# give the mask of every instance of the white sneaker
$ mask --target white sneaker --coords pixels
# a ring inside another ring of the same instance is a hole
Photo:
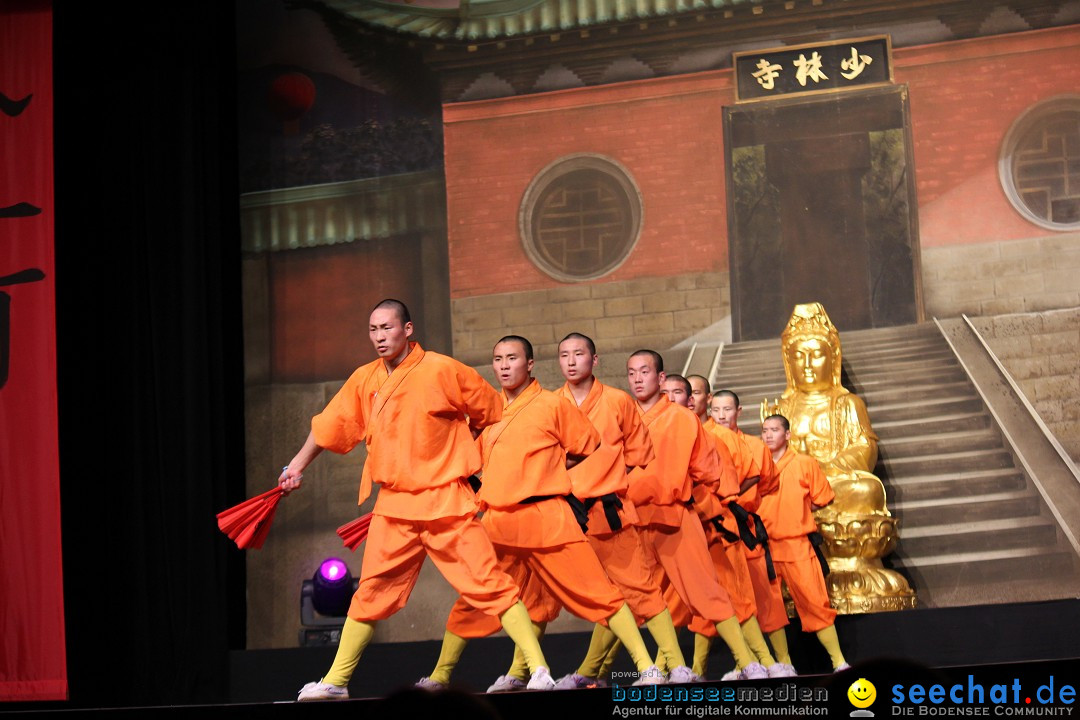
[[[440,682],[434,680],[429,677],[425,676],[415,683],[415,687],[426,690],[433,691],[443,690],[446,689],[446,685]]]
[[[834,673],[838,673],[842,672],[851,668],[851,667],[847,662],[843,662],[840,666],[836,667],[833,671]]]
[[[679,666],[671,671],[667,679],[668,684],[680,684],[695,683],[704,681],[703,677],[693,672],[691,668],[684,666]]]
[[[665,676],[656,665],[651,665],[645,670],[639,673],[638,678],[632,685],[637,686],[664,684],[667,682]]]
[[[304,685],[298,694],[297,702],[328,700],[348,700],[349,696],[347,687],[340,687],[327,683],[321,682],[310,682]]]
[[[759,663],[753,662],[743,668],[740,679],[745,680],[763,679],[769,677],[767,670]]]
[[[768,676],[772,678],[797,677],[797,672],[793,666],[789,664],[777,662],[767,668]]]
[[[540,690],[545,691],[555,689],[555,682],[551,676],[548,668],[541,666],[533,673],[527,685],[527,690]]]
[[[572,673],[564,676],[557,681],[554,688],[560,690],[574,689],[603,688],[609,687],[607,681],[597,678],[590,678],[576,673]]]
[[[498,677],[496,681],[487,689],[486,693],[501,693],[518,691],[527,689],[526,682],[510,675],[503,675]]]

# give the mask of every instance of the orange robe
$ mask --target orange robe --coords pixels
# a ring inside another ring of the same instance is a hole
[[[505,409],[501,422],[486,428],[478,439],[483,455],[483,483],[478,495],[484,509],[482,523],[494,545],[500,566],[522,587],[528,587],[532,576],[538,579],[549,594],[574,614],[593,622],[605,620],[621,608],[625,600],[608,578],[563,496],[571,494],[571,478],[565,466],[567,455],[587,456],[596,451],[601,439],[587,417],[572,403],[540,387],[534,379]],[[497,631],[501,626],[460,598],[451,610],[446,629],[462,637],[482,637]]]
[[[596,498],[588,512],[588,539],[611,581],[615,584],[636,616],[649,620],[666,609],[659,581],[660,576],[653,571],[651,556],[646,553],[637,525],[639,521],[635,506],[627,496],[628,482],[626,468],[644,466],[655,457],[653,445],[635,402],[627,393],[603,384],[594,378],[590,391],[580,406],[600,435],[601,447],[569,472],[575,496],[587,502]],[[617,510],[622,526],[620,530],[612,530],[599,497],[615,494],[623,506]],[[556,602],[548,604],[545,612],[530,605],[531,593],[526,589],[523,597],[534,621],[550,621],[556,617],[560,608]],[[571,402],[577,403],[566,383],[556,393]]]
[[[686,625],[690,613],[715,624],[734,616],[728,595],[719,584],[701,523],[687,507],[692,498],[694,507],[706,517],[718,515],[722,509],[719,498],[738,493],[733,478],[722,476],[715,446],[706,435],[698,418],[688,409],[672,403],[663,395],[643,416],[655,449],[655,458],[644,467],[636,468],[629,474],[629,496],[637,506],[646,547],[663,573],[663,585],[668,606],[677,625]]]
[[[497,617],[517,601],[518,589],[507,575],[497,570],[494,548],[475,517],[479,505],[465,478],[477,472],[482,462],[471,433],[500,419],[503,406],[497,392],[474,370],[444,355],[426,352],[416,343],[409,343],[410,352],[391,374],[381,358],[357,369],[311,424],[314,441],[322,448],[345,454],[363,441],[369,450],[361,478],[360,504],[369,496],[373,482],[381,485],[369,532],[358,590],[354,594],[348,615],[357,622],[387,618],[405,605],[426,556],[430,556],[445,578],[476,609]]]
[[[728,593],[737,618],[741,624],[756,614],[757,608],[743,544],[741,540],[730,541],[713,527],[711,523],[707,523],[705,528],[710,554],[714,561],[720,583]],[[746,445],[741,438],[729,429],[710,420],[702,426],[716,445],[725,472],[732,472],[737,488],[745,480],[759,474],[759,469]],[[715,626],[711,623],[697,621],[690,624],[691,630],[711,637],[715,635]],[[725,529],[737,536],[739,531],[732,514],[727,510],[723,516],[722,524]],[[727,497],[721,500],[738,500],[742,505],[742,498],[754,490],[755,486],[737,498]],[[711,519],[702,517],[703,522]]]
[[[765,523],[770,539],[770,546],[778,578],[785,580],[805,631],[815,632],[833,624],[836,614],[830,603],[823,575],[815,553],[807,536],[818,530],[811,505],[825,506],[834,500],[834,493],[818,462],[810,456],[798,453],[789,447],[776,463],[780,486],[778,491],[763,498],[759,513]]]
[[[752,549],[743,547],[755,599],[758,622],[763,632],[770,633],[789,624],[787,615],[778,581],[771,581],[768,576],[764,547],[760,545]],[[759,482],[740,497],[740,504],[752,512],[757,512],[760,506],[761,498],[777,491],[779,487],[779,478],[771,452],[759,437],[745,434],[740,430],[735,430],[736,434],[741,438],[749,449],[759,468]]]

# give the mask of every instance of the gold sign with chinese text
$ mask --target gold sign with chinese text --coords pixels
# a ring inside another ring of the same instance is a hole
[[[743,102],[827,92],[834,92],[892,83],[891,41],[889,36],[883,35],[815,44],[783,47],[734,53],[733,60],[736,79],[736,102]]]

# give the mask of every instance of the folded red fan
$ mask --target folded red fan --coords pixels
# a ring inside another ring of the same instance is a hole
[[[240,549],[257,549],[261,548],[268,534],[279,501],[284,494],[280,487],[276,487],[271,490],[251,498],[217,514],[218,528],[236,542]]]
[[[342,539],[346,547],[354,551],[366,539],[372,517],[372,513],[367,513],[359,518],[348,523],[338,528],[337,533]]]

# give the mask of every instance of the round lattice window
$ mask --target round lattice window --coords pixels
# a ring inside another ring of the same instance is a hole
[[[641,195],[628,172],[613,160],[595,155],[577,155],[560,159],[543,170],[532,180],[523,197],[519,217],[520,234],[526,254],[541,270],[556,279],[568,282],[594,279],[612,272],[628,257],[639,237],[642,223]]]
[[[999,162],[999,175],[1004,189],[1010,201],[1025,218],[1045,228],[1066,231],[1080,228],[1080,96],[1071,95],[1049,99],[1030,108],[1016,120],[1005,137]]]

